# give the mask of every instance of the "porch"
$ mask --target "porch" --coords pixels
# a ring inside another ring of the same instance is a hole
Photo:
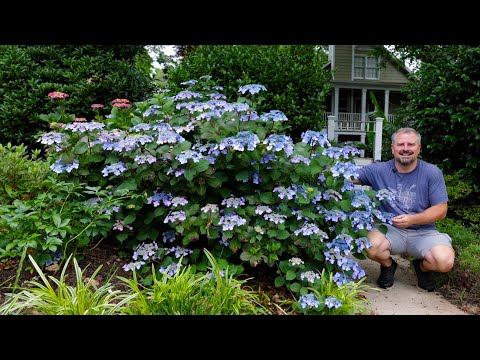
[[[339,113],[338,118],[326,112],[326,126],[325,126],[329,140],[339,141],[339,136],[345,135],[348,136],[357,136],[364,145],[368,134],[373,134],[373,144],[372,158],[366,158],[363,149],[357,162],[359,165],[374,161],[381,161],[382,143],[382,137],[384,117],[371,118],[366,115],[362,121],[360,113]]]

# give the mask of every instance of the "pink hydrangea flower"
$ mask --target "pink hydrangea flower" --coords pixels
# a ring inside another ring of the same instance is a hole
[[[131,102],[127,99],[117,99],[119,98],[112,100],[112,104],[119,103],[127,103]]]
[[[126,103],[113,103],[112,106],[116,108],[130,108],[131,106],[130,104]]]
[[[69,95],[65,93],[56,91],[49,93],[48,96],[49,97],[53,99],[64,99],[68,97],[69,97]]]
[[[128,103],[131,102],[127,99],[117,99],[119,98],[112,100],[112,106],[116,108],[129,108],[132,106]]]

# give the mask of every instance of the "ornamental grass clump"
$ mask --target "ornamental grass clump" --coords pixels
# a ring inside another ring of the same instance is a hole
[[[354,159],[360,151],[352,146],[337,147],[329,141],[325,132],[305,131],[296,144],[288,134],[288,120],[282,111],[276,109],[260,114],[255,109],[267,88],[258,84],[245,84],[239,87],[239,96],[235,99],[227,99],[222,90],[208,75],[182,83],[184,90],[174,95],[162,90],[143,103],[117,99],[112,101],[111,114],[102,119],[98,117],[91,121],[61,123],[52,116],[43,117],[55,123],[52,130],[39,136],[38,141],[49,146],[48,155],[53,169],[61,178],[112,188],[112,196],[127,197],[111,220],[111,234],[125,247],[133,250],[148,243],[153,252],[135,258],[128,268],[150,277],[150,262],[156,262],[158,269],[179,262],[193,265],[195,271],[204,271],[208,265],[208,259],[201,249],[207,249],[217,258],[237,264],[272,266],[295,255],[319,271],[331,272],[338,285],[361,279],[366,275],[354,258],[365,258],[365,250],[369,245],[367,233],[376,220],[389,221],[389,215],[379,212],[376,192],[357,189],[349,179],[355,177],[358,169]],[[132,105],[119,107],[118,103]]]
[[[58,279],[52,276],[46,276],[30,254],[29,259],[42,281],[29,280],[19,292],[7,294],[7,299],[0,308],[0,314],[7,315],[27,314],[46,315],[107,315],[120,314],[125,304],[135,298],[136,294],[126,294],[119,290],[114,289],[111,283],[111,276],[101,286],[97,285],[96,277],[102,266],[98,267],[90,277],[85,277],[85,270],[79,267],[77,260],[73,257],[73,264],[76,276],[74,285],[68,285],[66,272],[72,258],[70,256],[65,263]]]
[[[147,286],[140,284],[134,271],[132,280],[124,277],[118,277],[127,284],[131,293],[136,295],[122,311],[127,314],[138,315],[238,315],[269,314],[268,310],[261,304],[259,294],[245,284],[250,279],[241,279],[229,272],[229,267],[222,268],[210,252],[204,249],[210,265],[206,273],[195,272],[190,265],[185,266],[173,264],[157,272],[152,264],[153,283]]]

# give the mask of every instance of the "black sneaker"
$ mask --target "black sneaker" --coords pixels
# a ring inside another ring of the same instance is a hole
[[[392,262],[391,266],[387,267],[380,266],[380,274],[377,280],[377,286],[385,289],[391,287],[394,283],[394,275],[397,268],[397,264],[391,257]]]
[[[431,272],[425,272],[421,270],[420,265],[420,263],[424,260],[422,259],[416,259],[412,261],[412,262],[417,278],[419,287],[430,292],[434,291],[435,290],[435,286]]]

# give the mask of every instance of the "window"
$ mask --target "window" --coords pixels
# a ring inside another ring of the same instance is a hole
[[[378,57],[363,56],[359,55],[355,55],[354,60],[354,79],[379,79]]]

